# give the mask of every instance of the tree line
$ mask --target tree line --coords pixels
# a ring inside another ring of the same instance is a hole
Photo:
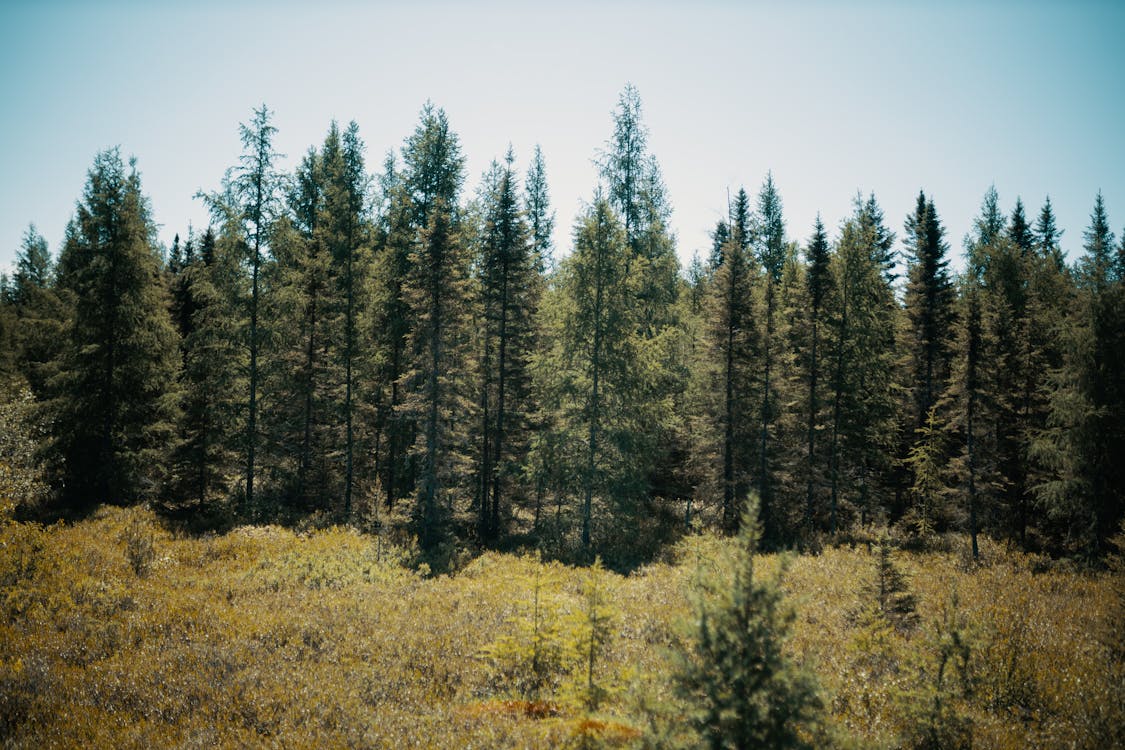
[[[681,269],[668,223],[671,210],[634,87],[626,87],[613,114],[613,131],[597,157],[599,185],[573,225],[570,250],[556,262],[546,166],[538,146],[522,173],[512,150],[489,165],[474,195],[465,195],[464,156],[443,110],[427,103],[413,132],[372,177],[357,125],[332,126],[288,174],[279,170],[271,112],[263,105],[240,130],[244,153],[205,200],[212,222],[161,249],[135,164],[114,149],[98,153],[56,259],[33,226],[27,232],[0,304],[0,372],[12,397],[26,387],[37,401],[52,508],[78,512],[100,502],[148,502],[201,523],[316,520],[407,527],[429,553],[471,545],[537,544],[581,559],[638,560],[687,526],[705,524],[735,532],[747,494],[758,496],[763,546],[793,546],[869,523],[893,522],[917,540],[953,529],[995,535],[1029,547],[1100,555],[1122,518],[1125,478],[1125,237],[1117,244],[1099,193],[1077,263],[1067,265],[1049,197],[1033,220],[1019,198],[1008,212],[990,188],[965,244],[964,271],[951,272],[949,245],[933,197],[921,192],[903,227],[901,247],[874,195],[861,197],[834,234],[817,218],[805,243],[791,238],[771,174],[754,194],[739,189],[714,230],[709,256]]]

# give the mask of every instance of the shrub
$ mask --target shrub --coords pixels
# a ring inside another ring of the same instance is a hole
[[[812,676],[795,665],[781,650],[795,615],[784,607],[778,581],[755,581],[753,567],[759,534],[756,501],[750,500],[744,511],[737,545],[729,561],[734,577],[732,582],[720,577],[701,577],[697,604],[698,614],[677,674],[681,693],[690,706],[690,720],[704,742],[712,748],[784,748],[813,747],[812,738],[817,734],[821,708],[817,685]]]

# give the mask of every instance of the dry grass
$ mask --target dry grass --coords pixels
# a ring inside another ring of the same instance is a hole
[[[576,679],[563,659],[555,694],[531,702],[507,690],[488,654],[494,643],[519,631],[538,575],[544,605],[561,624],[580,616],[586,572],[526,556],[484,554],[453,575],[428,578],[406,566],[409,555],[372,537],[337,528],[300,534],[274,527],[242,528],[215,538],[176,538],[144,510],[106,509],[81,524],[43,528],[0,520],[0,744],[13,747],[464,747],[659,746],[682,713],[670,680],[673,647],[691,613],[686,593],[700,565],[721,565],[727,542],[704,536],[681,542],[667,562],[651,565],[627,577],[604,574],[615,626],[598,672],[607,694],[597,715],[587,715],[569,688]],[[1118,615],[1110,576],[1069,570],[988,544],[979,567],[952,553],[898,554],[895,558],[918,601],[918,624],[903,632],[862,616],[861,586],[874,572],[873,556],[865,549],[829,548],[819,555],[791,558],[783,581],[798,614],[789,648],[820,676],[831,727],[841,746],[890,747],[925,744],[919,727],[969,727],[975,747],[1113,747],[1125,725],[1122,671],[1105,639]],[[942,652],[954,641],[966,645],[965,658],[950,659],[939,687],[936,677]],[[756,568],[770,576],[780,561],[769,555]]]

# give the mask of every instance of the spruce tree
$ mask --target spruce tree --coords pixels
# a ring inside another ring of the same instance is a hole
[[[770,465],[770,430],[778,416],[777,409],[774,363],[778,348],[775,343],[775,316],[778,292],[785,260],[785,231],[781,200],[772,179],[772,173],[768,173],[758,197],[756,243],[756,253],[764,273],[765,316],[763,342],[763,381],[759,431],[759,443],[758,488],[763,537],[767,544],[775,544],[779,541],[781,508],[775,507],[773,470]]]
[[[908,339],[905,343],[909,350],[909,386],[913,396],[910,429],[916,429],[924,425],[933,406],[945,386],[949,371],[949,360],[952,335],[954,290],[948,271],[947,246],[944,240],[944,231],[932,202],[920,190],[914,213],[907,218],[905,229],[905,245],[910,256],[904,304],[910,325]]]
[[[466,315],[469,305],[469,261],[459,224],[457,199],[462,180],[463,161],[457,136],[450,131],[444,112],[428,105],[423,109],[421,121],[404,149],[405,185],[410,192],[414,221],[420,223],[411,248],[403,293],[411,325],[406,346],[409,366],[400,379],[408,393],[401,407],[418,429],[412,453],[417,469],[414,517],[422,548],[433,553],[448,536],[452,512],[468,460],[467,430],[472,416],[471,402],[466,397],[463,379],[467,344]]]
[[[237,304],[244,296],[245,281],[241,268],[241,248],[233,233],[224,234],[221,239],[209,226],[200,239],[196,258],[182,272],[184,288],[193,309],[188,332],[181,342],[183,367],[180,380],[181,418],[177,443],[172,455],[172,479],[167,503],[179,510],[210,515],[221,510],[233,493],[232,478],[237,475],[239,462],[238,438],[244,428],[241,411],[245,389],[245,350],[241,345]]]
[[[334,125],[323,150],[324,190],[324,216],[319,225],[325,234],[325,245],[334,266],[335,288],[339,321],[337,325],[338,359],[342,361],[342,372],[336,379],[343,391],[341,405],[343,426],[342,447],[344,459],[343,494],[343,516],[347,521],[351,517],[356,474],[357,439],[355,422],[356,412],[357,364],[364,358],[363,341],[357,334],[357,322],[362,313],[364,296],[361,292],[368,265],[367,249],[369,229],[366,201],[368,182],[364,164],[364,145],[358,134],[358,125],[353,121],[343,133],[332,137],[336,130]]]
[[[331,501],[341,489],[335,414],[339,365],[334,359],[339,306],[335,288],[335,269],[323,229],[325,194],[324,153],[339,150],[339,130],[333,125],[326,139],[324,150],[310,149],[298,166],[290,185],[286,213],[272,226],[271,241],[272,260],[267,278],[271,293],[265,308],[273,336],[265,390],[277,396],[271,408],[263,416],[263,436],[277,488],[293,506],[303,512],[330,510]]]
[[[532,246],[536,261],[535,269],[541,275],[553,269],[553,233],[555,221],[555,213],[550,206],[550,196],[547,182],[545,162],[540,147],[536,144],[525,182],[524,209]]]
[[[703,311],[707,320],[706,330],[713,384],[709,390],[720,397],[711,400],[710,415],[711,433],[720,436],[715,465],[721,465],[720,502],[722,525],[727,531],[736,531],[740,517],[740,505],[749,488],[756,420],[754,415],[758,395],[761,391],[759,361],[761,346],[754,306],[754,296],[759,272],[745,235],[745,224],[737,222],[733,224],[734,232],[722,249],[721,260],[707,287]],[[739,191],[740,203],[745,204],[745,191]]]
[[[408,366],[407,340],[411,325],[405,293],[414,236],[411,200],[402,176],[391,157],[387,160],[381,183],[382,207],[374,232],[374,249],[365,318],[369,345],[366,370],[371,373],[365,400],[374,414],[373,470],[382,491],[384,503],[389,510],[393,510],[398,499],[408,496],[413,491],[413,471],[407,454],[414,440],[413,424],[402,408],[407,391],[403,378]]]
[[[134,164],[126,169],[116,149],[98,153],[91,169],[66,250],[67,283],[76,300],[75,318],[60,374],[55,380],[53,443],[64,463],[61,497],[70,507],[86,507],[97,502],[129,503],[154,498],[158,492],[177,417],[175,382],[178,362],[176,334],[168,314],[167,290],[162,284],[162,261],[153,241],[155,230]]]
[[[836,532],[840,512],[847,509],[858,511],[861,524],[873,520],[886,504],[885,491],[890,472],[895,431],[894,386],[894,317],[897,311],[885,263],[895,236],[881,222],[882,213],[872,196],[867,202],[857,201],[854,215],[845,223],[832,261],[834,282],[831,295],[832,421],[830,444],[830,530]],[[850,488],[852,495],[850,501],[844,495]]]
[[[249,289],[243,305],[245,347],[248,353],[247,370],[247,417],[242,448],[244,452],[244,487],[241,510],[245,515],[258,512],[254,494],[257,454],[260,439],[258,420],[260,383],[262,375],[259,359],[263,342],[263,322],[260,318],[263,307],[262,271],[268,260],[270,231],[277,212],[279,178],[274,165],[280,154],[274,152],[272,143],[277,130],[272,124],[272,112],[263,105],[254,111],[250,123],[240,125],[240,138],[243,148],[238,167],[229,170],[224,177],[221,193],[207,197],[214,216],[223,226],[237,226],[239,239],[245,253],[249,274]]]
[[[1033,456],[1048,474],[1036,488],[1037,498],[1063,542],[1094,558],[1106,553],[1108,542],[1125,512],[1120,499],[1125,495],[1125,471],[1119,458],[1125,451],[1125,283],[1114,271],[1114,243],[1102,198],[1099,192],[1084,239],[1085,253],[1078,265],[1079,285],[1075,307],[1068,321],[1066,339],[1066,361],[1051,377],[1047,428],[1033,445]]]
[[[58,288],[50,255],[46,241],[31,224],[26,232],[16,259],[16,268],[8,303],[12,315],[11,328],[11,341],[6,350],[12,361],[11,367],[22,375],[36,397],[41,400],[49,397],[49,382],[57,374],[60,359],[66,338],[66,327],[73,314],[71,301],[66,291]]]
[[[831,283],[829,245],[823,225],[818,214],[812,235],[806,249],[807,270],[806,275],[808,314],[807,322],[810,334],[810,346],[804,364],[808,382],[807,408],[806,497],[805,526],[811,532],[817,510],[816,485],[819,476],[816,443],[816,437],[821,418],[818,383],[821,373],[821,354],[819,350],[821,330],[825,313],[824,309]]]
[[[822,706],[815,679],[782,651],[795,615],[784,606],[780,582],[756,579],[754,565],[761,532],[756,516],[756,504],[751,500],[743,512],[737,547],[729,564],[720,569],[733,572],[733,582],[728,576],[699,578],[697,611],[676,675],[678,690],[689,706],[689,721],[699,736],[699,745],[713,748],[804,748],[817,746]]]
[[[480,368],[481,448],[478,463],[478,525],[482,538],[493,541],[502,531],[501,522],[503,511],[526,459],[528,426],[531,415],[528,362],[535,342],[534,318],[541,289],[537,254],[518,202],[518,189],[512,165],[514,159],[510,148],[504,166],[493,165],[495,177],[484,196],[484,213],[479,255],[476,262],[480,308],[483,315],[478,335],[480,342]]]
[[[543,301],[550,348],[536,362],[537,391],[543,394],[542,403],[553,412],[551,419],[555,436],[539,449],[552,448],[561,485],[558,499],[577,496],[581,554],[593,560],[595,546],[604,548],[613,530],[635,519],[636,503],[645,495],[652,452],[651,432],[645,419],[644,383],[652,366],[638,358],[637,305],[628,281],[629,248],[622,224],[606,199],[598,197],[575,227],[574,251],[560,264],[557,288]]]

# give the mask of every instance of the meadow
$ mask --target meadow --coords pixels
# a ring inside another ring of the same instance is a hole
[[[147,509],[103,507],[86,520],[48,526],[5,520],[0,530],[0,745],[16,748],[85,747],[674,747],[694,744],[675,677],[683,645],[697,629],[696,579],[705,571],[722,576],[731,541],[703,533],[683,539],[658,560],[624,575],[597,568],[575,568],[527,554],[486,553],[463,559],[452,573],[432,575],[407,543],[337,527],[299,531],[273,526],[244,526],[220,535],[193,536],[171,530]],[[786,651],[818,680],[825,717],[818,743],[841,747],[1109,748],[1123,746],[1122,575],[1017,552],[985,539],[979,563],[970,564],[962,537],[948,537],[927,551],[894,550],[883,557],[863,538],[804,555],[763,555],[755,561],[755,576],[779,578],[794,616]],[[586,656],[594,619],[603,633],[592,669]],[[880,559],[894,570],[896,585],[879,588]]]

